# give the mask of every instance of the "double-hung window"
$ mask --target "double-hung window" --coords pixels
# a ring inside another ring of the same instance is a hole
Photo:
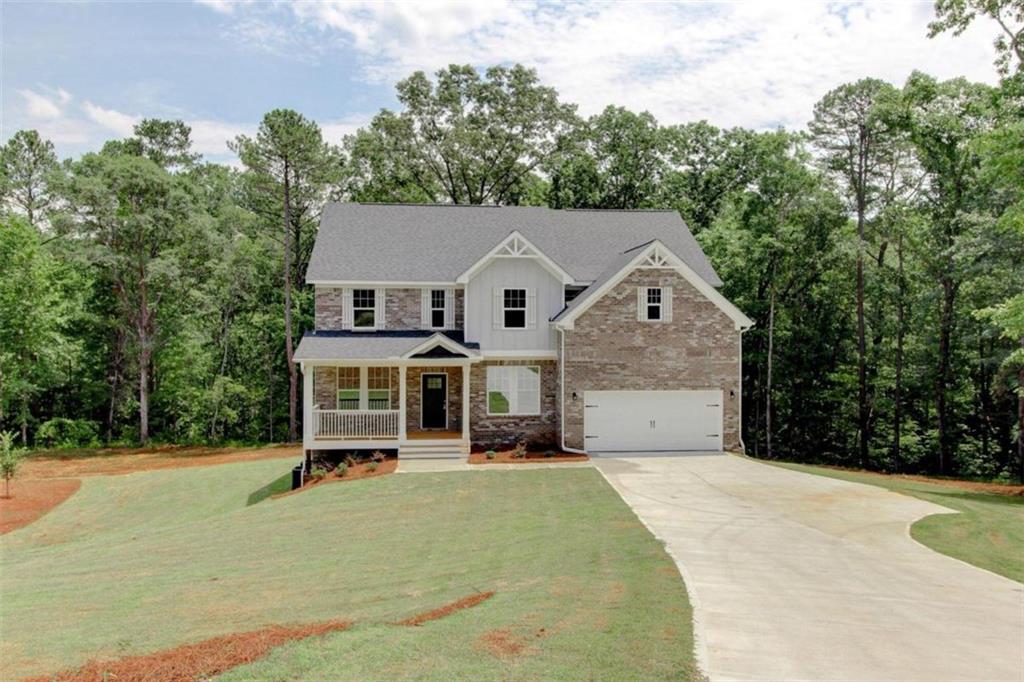
[[[431,328],[436,329],[443,329],[446,325],[446,308],[447,292],[443,289],[430,290],[430,304],[429,311]]]
[[[536,366],[488,366],[487,371],[487,398],[489,415],[540,415],[540,368]]]
[[[637,299],[637,317],[638,321],[661,322],[672,322],[672,287],[639,287]]]
[[[369,367],[368,372],[367,405],[369,410],[386,410],[391,409],[390,368],[386,367]]]
[[[376,325],[375,313],[376,309],[376,291],[373,289],[355,289],[352,291],[353,329],[373,329]]]
[[[527,293],[526,289],[509,289],[503,289],[503,328],[508,329],[527,329]]]
[[[337,410],[358,410],[360,403],[360,368],[356,367],[338,367],[337,372]]]

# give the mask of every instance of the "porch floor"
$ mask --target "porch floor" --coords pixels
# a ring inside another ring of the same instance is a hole
[[[444,439],[459,440],[463,439],[461,431],[443,430],[431,430],[427,431],[409,431],[406,436],[407,440],[440,440]]]

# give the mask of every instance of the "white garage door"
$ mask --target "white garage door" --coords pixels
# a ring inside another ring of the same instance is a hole
[[[593,452],[659,451],[678,450],[706,450],[717,451],[722,449],[723,395],[721,390],[683,390],[675,391],[585,391],[585,418],[584,425],[586,449]]]

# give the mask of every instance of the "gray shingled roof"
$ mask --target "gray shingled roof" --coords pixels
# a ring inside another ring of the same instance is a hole
[[[557,210],[538,207],[493,207],[485,206],[333,203],[326,206],[307,272],[307,282],[362,281],[452,282],[512,232],[517,230],[580,283],[594,282],[620,254],[636,245],[658,239],[710,284],[719,287],[722,282],[676,211]]]
[[[648,241],[616,255],[612,261],[593,283],[584,290],[556,315],[550,321],[557,321],[564,318],[572,311],[579,307],[587,300],[594,296],[601,286],[621,272],[626,265],[637,256],[639,251],[648,246],[652,242]]]
[[[398,357],[408,352],[438,332],[410,330],[411,331],[381,332],[326,331],[306,332],[295,351],[294,357],[296,361],[344,359],[382,359]],[[457,331],[445,331],[440,333],[466,348],[470,356],[477,356],[478,343],[464,343],[462,333]]]

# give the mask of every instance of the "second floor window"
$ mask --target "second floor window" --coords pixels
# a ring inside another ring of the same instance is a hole
[[[445,328],[446,306],[446,291],[442,289],[440,290],[431,290],[430,295],[430,324],[432,328],[441,329]]]
[[[375,289],[353,289],[353,328],[358,329],[373,329],[375,326]]]
[[[662,319],[662,288],[647,288],[646,295],[647,301],[646,319],[650,321],[657,321]]]
[[[525,289],[505,289],[503,293],[503,325],[505,329],[525,329],[527,326],[527,293]]]

